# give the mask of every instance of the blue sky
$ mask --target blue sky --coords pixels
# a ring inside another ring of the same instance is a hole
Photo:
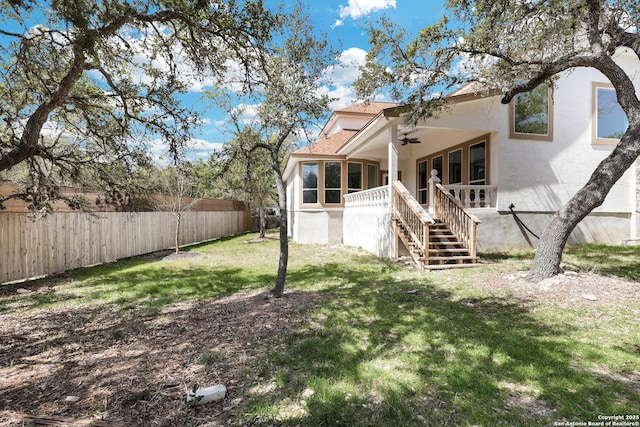
[[[340,60],[345,66],[331,75],[335,85],[327,89],[333,97],[339,99],[332,104],[332,109],[344,107],[357,101],[351,85],[357,76],[357,66],[361,64],[368,49],[368,36],[364,28],[366,24],[383,16],[404,27],[409,34],[417,33],[423,27],[440,19],[444,12],[444,0],[305,0],[314,26],[321,33],[326,33],[334,45],[341,50]],[[230,138],[224,131],[225,116],[218,112],[211,110],[206,115],[203,123],[196,131],[189,158],[207,158],[212,150]],[[184,100],[188,102],[199,103],[200,92],[194,91]],[[158,144],[154,149],[158,155],[162,152],[162,145]],[[319,123],[320,127],[325,123]]]

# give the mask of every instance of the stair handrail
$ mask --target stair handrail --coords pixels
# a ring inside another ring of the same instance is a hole
[[[448,190],[438,183],[436,186],[434,201],[434,211],[436,219],[440,220],[447,224],[460,242],[468,249],[471,256],[476,257],[476,248],[477,244],[476,240],[477,226],[481,221],[474,215],[467,210]]]
[[[429,224],[434,224],[435,222],[431,217],[410,193],[400,181],[392,181],[393,191],[393,213],[395,218],[402,223],[416,246],[424,255],[428,254],[429,242]]]

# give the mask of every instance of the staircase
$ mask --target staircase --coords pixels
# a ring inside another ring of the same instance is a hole
[[[478,260],[477,256],[472,256],[470,250],[464,246],[464,243],[458,240],[447,224],[441,222],[437,222],[429,228],[429,244],[428,255],[424,260],[425,264],[423,268],[428,269],[441,269],[454,268],[473,267],[478,265]]]
[[[435,199],[435,220],[425,211],[400,182],[393,182],[394,189],[393,220],[394,233],[403,243],[418,268],[432,270],[438,269],[465,268],[479,266],[476,254],[475,240],[476,228],[479,221],[471,214],[442,187],[438,186],[438,195]],[[400,255],[396,249],[396,258]]]

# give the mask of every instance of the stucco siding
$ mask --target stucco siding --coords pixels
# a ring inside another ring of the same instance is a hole
[[[482,221],[477,230],[478,251],[497,251],[515,249],[531,249],[537,246],[538,240],[516,222],[511,213],[489,213],[473,212]],[[571,234],[568,240],[568,244],[578,244],[589,243],[620,244],[622,240],[629,237],[631,222],[631,215],[625,214],[591,214],[584,219]],[[549,213],[517,213],[518,217],[532,231],[539,237],[553,214]]]
[[[292,237],[295,242],[306,244],[340,244],[342,241],[342,233],[343,225],[342,223],[343,211],[337,210],[294,210],[291,215],[294,224],[292,232]]]
[[[370,253],[381,256],[393,257],[391,218],[390,210],[385,206],[347,208],[344,212],[343,237],[344,244],[356,247],[360,247]]]

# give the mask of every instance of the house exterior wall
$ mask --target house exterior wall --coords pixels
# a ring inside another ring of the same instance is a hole
[[[537,246],[538,240],[516,222],[510,212],[478,211],[473,212],[482,222],[477,229],[477,251],[482,252],[531,249]],[[593,214],[586,217],[571,234],[568,240],[568,244],[579,244],[596,242],[606,244],[620,244],[622,240],[629,237],[630,215],[626,214],[611,214]],[[517,213],[518,216],[531,231],[540,236],[553,213]]]
[[[297,209],[290,214],[293,220],[296,225],[293,229],[292,237],[295,242],[306,244],[338,244],[342,243],[342,236],[343,224],[342,220],[343,214],[343,209],[322,210],[322,209],[311,210],[303,209]]]
[[[337,208],[326,209],[316,208],[300,208],[301,180],[298,168],[287,182],[287,204],[288,226],[288,234],[295,242],[306,244],[338,244],[342,242],[342,228],[343,230],[342,218],[343,208]]]
[[[350,246],[360,247],[368,252],[381,256],[392,257],[394,253],[393,240],[393,233],[390,226],[392,218],[389,199],[389,190],[387,186],[349,195],[347,199],[343,219],[343,243]]]

